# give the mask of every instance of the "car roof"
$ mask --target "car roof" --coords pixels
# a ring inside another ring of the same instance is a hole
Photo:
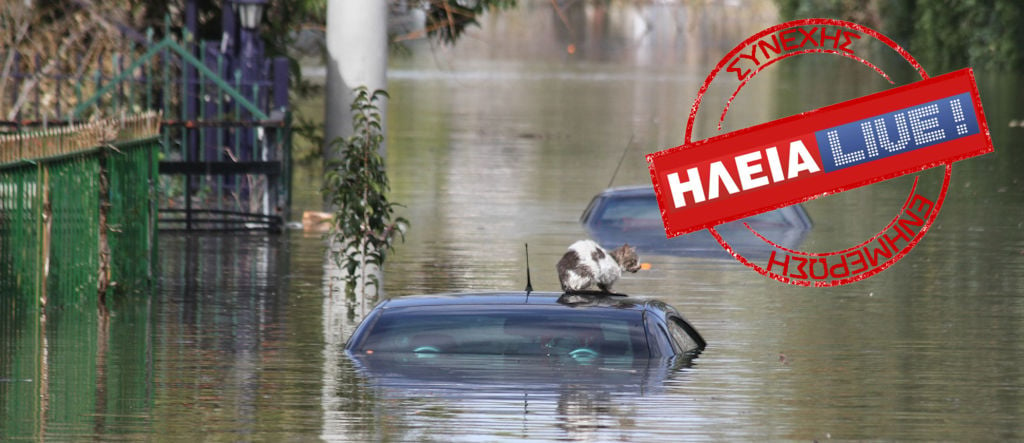
[[[674,307],[654,298],[636,297],[620,294],[609,294],[598,292],[570,293],[525,291],[468,292],[402,296],[381,301],[363,321],[347,342],[346,350],[365,339],[366,331],[384,317],[399,318],[409,315],[435,317],[446,317],[446,313],[454,316],[481,314],[547,315],[552,314],[562,318],[580,318],[596,316],[603,318],[615,317],[653,319],[662,323],[672,318],[682,322],[702,350],[705,342]]]
[[[475,292],[401,296],[385,300],[377,306],[382,309],[390,309],[410,307],[445,306],[459,305],[464,306],[474,305],[481,306],[503,306],[520,305],[562,307],[569,309],[584,307],[598,307],[624,309],[642,310],[652,307],[652,303],[661,304],[653,300],[620,295],[579,295],[576,301],[586,303],[565,303],[559,301],[565,293],[551,292],[504,291],[502,292]]]
[[[598,195],[603,196],[609,196],[613,195],[618,196],[647,196],[656,194],[652,185],[632,185],[630,186],[623,186],[607,188]]]
[[[592,204],[597,198],[612,199],[642,197],[647,197],[654,198],[656,194],[653,185],[627,185],[607,188],[595,196]],[[800,203],[795,204],[774,209],[767,212],[777,212],[781,214],[786,218],[787,222],[796,227],[802,227],[808,230],[813,224],[805,209]],[[587,212],[594,208],[588,207],[581,217],[581,221],[587,216]]]

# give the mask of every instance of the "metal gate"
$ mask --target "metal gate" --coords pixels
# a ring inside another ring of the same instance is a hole
[[[162,110],[164,117],[161,133],[163,147],[159,164],[160,182],[160,229],[207,230],[280,230],[289,212],[291,121],[288,99],[288,59],[253,60],[223,52],[218,42],[194,42],[186,33],[184,46],[167,31],[165,39],[140,46],[138,57],[119,59],[119,72],[96,87],[96,94],[80,101],[71,113],[70,119],[79,119],[92,112],[130,107]]]

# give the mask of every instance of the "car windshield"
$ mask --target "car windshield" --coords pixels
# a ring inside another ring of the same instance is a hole
[[[633,227],[660,227],[662,223],[661,213],[656,199],[652,197],[634,197],[610,199],[597,216],[599,225],[613,226],[626,228]]]
[[[603,227],[611,227],[625,229],[638,229],[663,228],[663,223],[660,208],[654,195],[651,195],[608,199],[603,208],[598,209],[596,224]],[[741,220],[755,227],[780,226],[786,226],[790,224],[780,210],[772,210],[743,219]]]
[[[576,351],[603,357],[649,357],[643,326],[641,312],[609,308],[577,308],[530,306],[477,307],[461,310],[446,306],[385,309],[361,343],[354,346],[357,352],[416,352],[519,355],[568,355]]]

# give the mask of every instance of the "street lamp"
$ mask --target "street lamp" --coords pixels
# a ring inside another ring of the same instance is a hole
[[[232,0],[232,8],[237,15],[241,29],[240,36],[240,46],[242,62],[245,67],[244,71],[251,71],[253,67],[247,65],[255,65],[258,59],[262,58],[262,51],[259,43],[258,30],[262,15],[268,0]]]
[[[240,24],[243,29],[253,30],[259,25],[267,0],[234,0],[233,6],[239,17]]]
[[[232,7],[237,15],[239,24],[241,28],[240,33],[241,52],[240,57],[241,66],[242,94],[255,103],[259,102],[255,88],[260,76],[260,71],[259,67],[263,59],[262,43],[259,38],[258,28],[263,12],[268,0],[233,0]],[[238,155],[241,160],[254,160],[256,152],[255,144],[256,138],[253,130],[245,130],[241,132],[242,142],[242,148]]]

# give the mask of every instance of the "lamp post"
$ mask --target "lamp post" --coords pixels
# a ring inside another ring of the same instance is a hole
[[[256,50],[257,30],[260,23],[267,0],[233,0],[233,8],[238,15],[239,21],[241,28],[241,39],[243,55],[247,52]]]
[[[233,9],[237,13],[241,30],[240,35],[241,51],[240,55],[246,68],[251,64],[255,64],[262,54],[260,41],[259,41],[257,29],[260,23],[267,0],[234,0],[232,4]]]
[[[252,30],[258,26],[262,16],[267,0],[234,0],[234,4],[240,19],[240,23],[243,28]]]
[[[240,50],[239,59],[240,63],[243,94],[253,102],[257,103],[258,99],[253,92],[253,87],[259,79],[259,64],[262,60],[262,44],[258,35],[258,29],[267,0],[233,0],[232,7],[237,16],[240,27]],[[241,160],[252,160],[255,153],[255,138],[251,131],[243,131],[242,145],[242,152],[237,153]]]

